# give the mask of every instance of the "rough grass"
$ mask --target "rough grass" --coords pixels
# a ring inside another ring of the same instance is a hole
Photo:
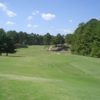
[[[66,53],[59,53],[46,51],[46,49],[42,46],[34,46],[24,49],[19,49],[17,53],[13,55],[10,54],[9,57],[4,56],[0,57],[0,100],[100,100],[100,59],[88,57],[73,55]]]

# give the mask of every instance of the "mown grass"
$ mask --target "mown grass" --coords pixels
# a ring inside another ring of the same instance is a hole
[[[12,55],[10,54],[8,57],[4,56],[0,57],[0,100],[100,100],[100,59],[88,57],[73,55],[66,53],[51,52],[46,50],[43,46],[32,46],[26,49],[19,49],[17,53]]]

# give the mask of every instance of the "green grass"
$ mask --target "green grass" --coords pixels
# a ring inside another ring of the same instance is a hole
[[[17,53],[12,55],[11,53],[8,57],[4,56],[1,56],[0,59],[0,100],[100,100],[100,59],[88,57],[73,55],[66,53],[59,53],[47,51],[44,46],[32,46],[26,49],[19,49]]]

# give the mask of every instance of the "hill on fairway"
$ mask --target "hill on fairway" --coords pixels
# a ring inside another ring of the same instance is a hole
[[[0,59],[0,100],[100,100],[100,59],[88,57],[73,55],[65,53],[62,52],[62,53],[46,51],[46,49],[42,46],[32,46],[26,49],[19,49],[17,53],[12,55],[11,54],[7,57],[5,56],[1,56]]]

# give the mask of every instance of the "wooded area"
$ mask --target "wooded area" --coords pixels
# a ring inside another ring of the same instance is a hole
[[[68,34],[67,37],[67,44],[68,42],[71,46],[71,49],[72,53],[86,56],[100,57],[100,20],[94,19],[89,20],[87,23],[83,23],[79,24],[78,28],[77,28],[73,34]]]
[[[11,31],[5,32],[5,31],[4,29],[0,29],[0,55],[2,55],[2,53],[6,53],[8,56],[8,53],[14,53],[16,52],[15,49],[18,48],[24,47],[25,48],[29,45],[49,45],[54,44],[52,45],[61,44],[65,43],[64,36],[60,34],[55,35],[57,36],[50,35],[50,33],[44,34],[46,35],[41,35],[33,33],[30,34],[25,32],[20,31],[22,32],[17,32],[14,30],[15,31]]]
[[[22,32],[11,31],[5,32],[5,30],[4,29],[0,29],[0,55],[2,55],[2,53],[6,53],[8,56],[8,53],[16,53],[15,48],[23,47],[27,47],[29,45],[54,45],[67,43],[65,44],[70,45],[70,50],[73,52],[71,53],[87,56],[100,57],[100,20],[94,19],[92,19],[87,22],[88,23],[83,23],[79,24],[78,28],[77,28],[73,34],[61,35],[60,33],[55,36],[54,36],[49,33],[45,34],[46,35],[41,35],[33,33],[30,34],[25,32],[20,31]]]

